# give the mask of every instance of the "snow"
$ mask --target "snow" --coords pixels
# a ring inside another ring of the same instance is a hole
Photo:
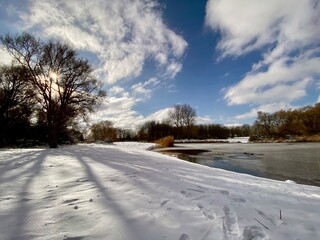
[[[233,137],[235,138],[219,139],[206,139],[202,140],[196,139],[189,139],[175,140],[175,143],[208,143],[216,142],[235,143],[249,143],[249,137]]]
[[[133,143],[118,143],[107,145],[100,144],[77,145],[52,149],[6,149],[0,151],[0,239],[48,239],[81,240],[89,239],[136,240],[185,240],[228,239],[232,240],[265,239],[320,239],[320,188],[265,179],[211,168],[187,162],[168,156],[146,150],[151,144]]]

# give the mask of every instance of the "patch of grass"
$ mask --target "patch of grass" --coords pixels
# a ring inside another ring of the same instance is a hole
[[[310,136],[299,136],[295,138],[295,141],[298,142],[320,142],[320,135],[312,135]]]
[[[174,145],[174,137],[172,136],[167,136],[163,138],[162,138],[155,142],[159,145],[158,146],[163,148],[168,147],[173,147]]]

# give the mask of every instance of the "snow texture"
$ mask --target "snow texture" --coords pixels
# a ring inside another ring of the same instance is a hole
[[[194,164],[146,150],[151,144],[131,143],[118,143],[107,145],[100,144],[78,145],[53,149],[6,149],[0,151],[0,240],[52,239],[69,240],[104,239],[123,240],[204,240],[223,239],[227,240],[298,239],[320,239],[320,188],[259,178]]]

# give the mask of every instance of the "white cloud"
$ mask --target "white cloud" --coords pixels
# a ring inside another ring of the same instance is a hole
[[[113,86],[108,92],[108,94],[113,95],[117,95],[121,94],[120,95],[125,93],[125,91],[122,87],[118,86]]]
[[[228,88],[225,94],[225,98],[229,105],[244,104],[256,103],[257,104],[262,104],[286,100],[289,102],[301,98],[306,94],[305,90],[309,83],[311,83],[313,78],[320,74],[320,70],[319,66],[320,62],[320,58],[315,58],[311,59],[296,59],[294,63],[290,64],[286,63],[285,59],[278,60],[271,63],[267,71],[250,72],[237,84]]]
[[[11,64],[13,59],[11,55],[5,50],[1,48],[0,49],[0,65],[7,65]]]
[[[140,125],[147,121],[155,120],[156,121],[161,121],[167,118],[168,114],[168,109],[160,110],[148,116],[144,116],[133,109],[139,102],[144,101],[151,97],[152,90],[155,90],[160,82],[157,78],[151,78],[144,82],[140,82],[134,85],[127,91],[123,88],[117,85],[112,87],[108,92],[107,96],[102,103],[98,108],[96,112],[91,115],[91,121],[96,122],[104,120],[109,120],[113,122],[115,127],[136,129]]]
[[[151,97],[150,96],[150,94],[152,90],[150,89],[145,88],[144,84],[140,82],[139,83],[132,86],[132,88],[133,92],[137,95],[142,95],[146,97],[147,98]]]
[[[206,23],[211,29],[222,31],[222,38],[218,46],[224,55],[239,55],[262,47],[268,44],[276,43],[275,51],[280,54],[285,51],[287,52],[302,46],[306,46],[320,39],[319,35],[320,31],[318,27],[320,22],[320,6],[317,1],[309,0],[294,0],[289,2],[286,0],[271,0],[267,1],[245,0],[240,1],[226,0],[222,1],[218,0],[209,0],[206,9]]]
[[[170,78],[174,78],[177,73],[181,70],[181,59],[187,46],[187,43],[182,36],[178,35],[168,28],[162,19],[161,10],[156,0],[145,1],[143,0],[96,0],[88,1],[84,0],[54,1],[46,0],[42,1],[30,0],[28,11],[24,10],[20,10],[19,15],[21,22],[20,24],[24,29],[36,31],[46,37],[54,37],[68,42],[78,49],[96,54],[100,62],[100,73],[104,73],[107,83],[114,83],[120,80],[130,78],[135,78],[141,74],[145,63],[148,59],[152,59],[159,64],[164,71]]]
[[[156,61],[161,65],[159,66],[164,66],[166,65],[168,61],[168,57],[165,53],[161,52],[160,52],[156,55],[155,56]]]
[[[123,94],[123,97],[107,97],[99,107],[95,113],[91,115],[91,122],[98,122],[104,120],[109,120],[114,123],[115,127],[119,127],[123,128],[132,127],[137,120],[139,121],[144,118],[136,112],[132,110],[133,106],[137,103],[136,99],[132,98],[127,94]]]
[[[156,112],[151,114],[145,118],[145,121],[153,121],[162,122],[167,120],[169,115],[169,111],[173,109],[171,108],[165,108],[163,109],[162,109]]]
[[[157,78],[153,77],[154,78],[151,78],[144,83],[145,86],[150,86],[154,87],[158,85],[160,82]]]
[[[251,71],[247,73],[241,81],[223,91],[225,99],[229,105],[248,104],[254,106],[250,112],[237,116],[238,120],[255,116],[258,109],[275,111],[284,106],[288,106],[294,101],[307,95],[307,87],[318,82],[320,75],[320,27],[320,6],[319,1],[308,0],[298,1],[274,0],[266,1],[244,0],[240,1],[226,0],[209,0],[206,9],[206,25],[212,29],[221,31],[221,39],[217,47],[221,52],[221,59],[230,56],[239,56],[255,50],[264,51],[261,60],[253,65]]]
[[[294,107],[284,102],[276,102],[278,103],[274,103],[262,105],[256,108],[252,108],[249,112],[245,113],[235,116],[235,119],[238,120],[243,120],[251,118],[256,118],[259,111],[268,112],[275,112],[281,110],[293,109]]]
[[[243,124],[239,123],[227,123],[229,124],[224,124],[224,126],[229,127],[229,128],[243,126]]]
[[[171,108],[162,109],[158,111],[147,116],[144,116],[131,109],[136,105],[137,101],[135,98],[131,97],[127,94],[119,98],[113,97],[108,97],[100,106],[97,112],[91,116],[91,122],[98,122],[104,120],[109,120],[113,122],[115,127],[136,129],[146,121],[156,121],[161,122],[165,121],[168,117],[168,113]]]
[[[198,116],[196,119],[196,123],[199,124],[212,124],[213,122],[213,121],[210,117],[206,116],[202,117]]]
[[[172,79],[173,78],[174,78],[176,74],[180,72],[182,68],[182,64],[177,62],[173,62],[169,64],[166,70],[165,75],[166,76]]]
[[[151,94],[156,87],[160,82],[157,78],[150,78],[150,79],[144,82],[140,82],[136,84],[134,84],[131,88],[133,92],[134,95],[142,101],[143,101],[151,97]]]

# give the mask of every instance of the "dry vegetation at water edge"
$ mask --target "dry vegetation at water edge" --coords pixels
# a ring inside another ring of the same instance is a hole
[[[164,147],[162,148],[169,147],[173,147],[174,145],[174,137],[172,136],[167,136],[163,138],[162,138],[155,142],[157,143],[159,147]]]

